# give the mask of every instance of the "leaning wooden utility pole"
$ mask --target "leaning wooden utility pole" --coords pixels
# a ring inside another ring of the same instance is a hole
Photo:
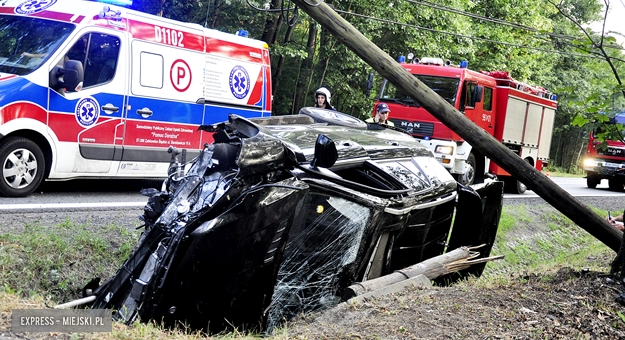
[[[482,129],[473,123],[424,84],[405,70],[392,58],[369,40],[349,23],[341,17],[324,2],[313,2],[316,0],[293,0],[299,7],[329,31],[340,41],[365,61],[381,75],[408,94],[417,101],[429,112],[478,150],[519,180],[550,204],[588,232],[614,250],[618,252],[622,233],[616,229],[586,206],[582,204],[569,194]]]

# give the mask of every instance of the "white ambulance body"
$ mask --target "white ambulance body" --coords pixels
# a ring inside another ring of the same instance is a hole
[[[212,141],[212,134],[197,129],[199,125],[227,120],[227,115],[232,113],[247,117],[259,117],[271,115],[270,65],[268,47],[264,42],[207,29],[195,24],[188,24],[96,2],[60,0],[8,0],[0,3],[0,130],[0,159],[1,165],[0,194],[7,196],[24,196],[33,192],[43,179],[56,180],[75,178],[150,178],[165,177],[170,156],[166,151],[169,146],[189,149],[191,158],[206,143]],[[83,76],[79,75],[77,61],[82,64]]]

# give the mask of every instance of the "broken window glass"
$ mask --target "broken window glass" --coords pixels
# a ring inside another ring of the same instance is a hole
[[[339,301],[346,281],[347,268],[356,261],[364,230],[367,226],[370,214],[369,208],[341,198],[316,192],[304,205],[305,222],[292,230],[284,252],[272,300],[267,312],[267,332],[271,332],[276,326],[298,314],[336,305]]]

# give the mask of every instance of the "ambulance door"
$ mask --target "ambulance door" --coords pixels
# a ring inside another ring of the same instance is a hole
[[[186,27],[164,26],[160,23],[142,22],[138,20],[129,20],[131,37],[130,50],[130,84],[122,159],[118,171],[119,175],[131,175],[136,172],[163,176],[166,172],[166,166],[172,156],[166,150],[171,146],[181,149],[187,149],[189,159],[199,153],[201,132],[197,129],[202,123],[205,105],[197,102],[202,99],[203,85],[204,48],[202,31]]]
[[[77,60],[83,64],[84,78],[82,89],[62,89],[57,91],[50,89],[48,121],[52,138],[58,140],[57,153],[53,167],[57,173],[108,173],[116,169],[111,169],[112,161],[121,157],[121,153],[116,148],[116,134],[121,135],[120,131],[123,127],[124,103],[124,95],[127,82],[127,54],[123,52],[126,47],[126,34],[122,31],[100,29],[87,29],[78,34],[58,58],[58,65],[63,65],[66,60]]]

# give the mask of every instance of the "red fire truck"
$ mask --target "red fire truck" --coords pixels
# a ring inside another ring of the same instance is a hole
[[[556,96],[542,88],[528,85],[514,80],[505,72],[477,72],[468,69],[466,60],[459,66],[454,66],[438,58],[422,58],[418,63],[401,63],[403,67],[478,125],[539,170],[548,164],[555,111],[557,107]],[[390,119],[396,127],[405,129],[433,152],[436,157],[461,184],[482,183],[486,177],[497,178],[504,181],[508,190],[515,193],[525,193],[526,186],[480,153],[450,129],[444,125],[400,89],[385,80],[382,85],[376,105],[383,102],[388,104],[391,111]]]
[[[608,185],[610,190],[617,191],[622,191],[625,183],[625,144],[619,140],[606,140],[606,146],[601,147],[601,141],[597,139],[597,135],[600,134],[605,127],[601,127],[591,132],[584,162],[584,169],[586,173],[587,185],[590,188],[595,188],[600,183],[602,179],[608,179]],[[618,124],[625,124],[625,112],[621,112],[611,118],[607,124],[611,125]]]

